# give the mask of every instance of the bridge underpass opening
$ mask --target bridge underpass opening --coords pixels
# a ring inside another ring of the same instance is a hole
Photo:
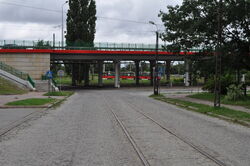
[[[61,79],[56,78],[57,82],[63,86],[86,87],[117,87],[115,88],[124,87],[153,86],[153,68],[155,65],[154,61],[94,61],[76,61],[55,61],[51,62],[51,70],[59,69],[70,70],[66,76]],[[160,73],[161,81],[161,86],[168,86],[170,79],[170,67],[171,61],[162,61],[158,63]]]

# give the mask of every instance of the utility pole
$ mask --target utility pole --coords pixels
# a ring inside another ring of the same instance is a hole
[[[158,25],[153,22],[153,21],[149,21],[149,24],[155,25],[157,30],[156,31],[156,44],[155,59],[155,64],[154,75],[154,79],[153,77],[154,81],[153,83],[154,85],[154,95],[159,95],[159,87],[158,72],[158,55],[159,39],[159,31],[157,26]]]
[[[55,49],[55,33],[53,33],[53,49]]]
[[[68,1],[67,1],[63,4],[62,5],[62,23],[61,36],[62,34],[61,39],[61,43],[62,49],[64,46],[64,16],[63,18],[64,14],[64,10],[63,9],[64,5],[68,3]]]
[[[216,59],[215,78],[215,82],[214,95],[215,93],[214,102],[214,107],[220,107],[221,105],[221,57],[222,51],[221,53],[222,39],[222,0],[219,0],[218,9],[218,31],[217,48],[216,54],[215,61]]]

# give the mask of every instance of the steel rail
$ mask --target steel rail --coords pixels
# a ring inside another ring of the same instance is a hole
[[[5,127],[4,128],[0,129],[0,138],[5,135],[7,134],[14,129],[27,122],[41,113],[45,113],[49,108],[45,108],[47,109],[43,109],[35,111],[17,120],[12,122],[12,123],[9,124]]]
[[[122,130],[125,134],[131,144],[136,152],[139,158],[144,166],[150,166],[149,162],[147,160],[142,152],[135,142],[133,138],[129,133],[125,126],[122,122],[118,117],[116,113],[114,111],[108,104],[105,98],[104,97],[104,101],[106,105],[109,109],[110,111],[113,115],[118,123],[122,129]]]
[[[136,106],[128,102],[127,103],[132,109],[133,110],[144,116],[146,118],[150,120],[155,124],[164,130],[177,138],[191,147],[207,158],[209,159],[219,166],[229,166],[223,162],[219,160],[215,157],[207,152],[203,150],[191,142],[179,135],[173,131],[172,131],[169,129],[165,127],[161,124],[151,117],[142,112],[141,109],[140,109]]]

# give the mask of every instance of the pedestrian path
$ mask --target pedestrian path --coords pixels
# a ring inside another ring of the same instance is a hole
[[[214,106],[214,103],[210,101],[197,99],[191,98],[186,96],[191,95],[189,94],[164,94],[166,97],[171,98],[178,99],[191,102],[201,104],[212,106]],[[244,108],[246,107],[231,105],[225,104],[221,104],[221,106],[227,108],[240,111],[250,113],[250,109]]]

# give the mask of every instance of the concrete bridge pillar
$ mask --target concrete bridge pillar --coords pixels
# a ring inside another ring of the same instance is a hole
[[[140,76],[139,72],[140,70],[139,65],[140,61],[135,61],[136,73],[135,72],[136,78],[136,86],[139,86],[140,82],[139,84],[139,74]]]
[[[78,64],[72,64],[72,68],[71,66],[72,72],[72,86],[76,86],[76,65]]]
[[[90,64],[83,64],[84,72],[84,86],[89,86],[89,74]]]
[[[103,66],[103,61],[98,61],[98,86],[101,87],[103,86],[103,77],[102,79],[103,75],[103,68],[104,64]]]
[[[150,61],[150,74],[151,80],[150,81],[150,85],[153,86],[154,78],[154,68],[156,64],[155,65],[155,61]]]
[[[171,64],[171,60],[167,60],[166,63],[166,80],[170,86],[170,78]]]
[[[115,88],[120,88],[120,61],[116,61],[114,62],[115,66]]]
[[[185,79],[185,85],[186,87],[190,86],[190,60],[186,59],[185,62],[185,76],[184,81]]]

